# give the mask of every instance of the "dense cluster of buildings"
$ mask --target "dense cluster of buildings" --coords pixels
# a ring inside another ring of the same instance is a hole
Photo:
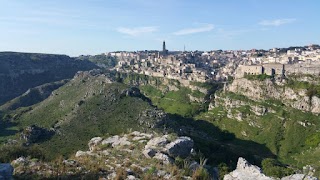
[[[231,77],[242,77],[246,74],[252,74],[256,75],[260,74],[277,75],[295,74],[299,73],[320,75],[320,46],[316,45],[312,45],[303,47],[277,48],[267,50],[253,50],[225,51],[219,50],[206,52],[200,51],[167,51],[165,42],[163,42],[162,51],[156,51],[118,52],[113,52],[107,53],[105,55],[117,57],[118,63],[115,69],[121,72],[133,72],[146,75],[158,77],[164,77],[172,79],[203,82],[210,81],[223,81]]]

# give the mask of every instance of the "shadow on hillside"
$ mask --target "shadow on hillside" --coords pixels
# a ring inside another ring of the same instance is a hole
[[[9,129],[16,126],[18,124],[10,122],[5,122],[1,120],[0,121],[0,136],[1,138],[5,138],[6,136],[10,136],[14,135],[19,131],[15,130]]]
[[[261,161],[265,158],[269,157],[274,158],[275,156],[264,144],[260,144],[252,141],[247,140],[243,140],[236,138],[234,134],[220,129],[209,122],[204,120],[195,120],[191,118],[186,118],[179,115],[173,114],[169,114],[169,119],[170,119],[166,125],[171,130],[178,134],[180,136],[190,136],[195,142],[195,146],[196,150],[201,152],[207,159],[208,157],[208,162],[212,164],[217,165],[223,162],[235,168],[237,161],[239,157],[243,157],[249,161],[249,162],[257,165],[261,165]]]

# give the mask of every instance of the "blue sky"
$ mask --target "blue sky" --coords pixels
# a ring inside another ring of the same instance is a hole
[[[320,25],[319,16],[320,1],[314,0],[85,0],[0,0],[0,51],[11,51],[34,52],[66,54],[73,56],[84,54],[97,54],[109,51],[128,50],[162,49],[162,40],[166,40],[168,50],[182,50],[185,44],[187,50],[242,49],[262,48],[267,49],[275,47],[285,47],[297,45],[307,45],[311,43],[320,44]]]

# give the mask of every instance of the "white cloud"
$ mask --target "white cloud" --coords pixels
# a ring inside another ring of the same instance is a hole
[[[201,27],[194,28],[190,28],[182,29],[178,31],[173,33],[175,35],[185,35],[197,33],[206,32],[210,31],[214,29],[214,25],[212,24],[207,24]]]
[[[259,21],[259,25],[266,26],[280,26],[285,24],[294,23],[292,22],[296,21],[296,19],[291,18],[289,19],[282,19],[268,20],[264,20],[260,22]]]
[[[156,27],[151,26],[147,27],[143,27],[129,28],[120,27],[118,28],[117,29],[118,32],[132,36],[137,36],[147,33],[151,33],[156,31],[159,29]]]

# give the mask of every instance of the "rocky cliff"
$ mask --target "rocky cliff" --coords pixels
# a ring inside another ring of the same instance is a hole
[[[236,79],[228,86],[227,90],[236,93],[243,95],[253,100],[258,101],[263,101],[269,99],[274,99],[279,100],[286,105],[300,110],[307,111],[318,114],[320,113],[320,98],[316,96],[309,96],[307,93],[307,89],[294,89],[289,87],[285,81],[272,81],[271,79],[267,79],[263,81],[255,80],[249,80],[245,78],[239,78],[241,79]]]
[[[97,66],[93,63],[88,61],[76,60],[65,55],[38,54],[28,53],[4,52],[0,52],[0,105],[7,101],[12,99],[25,92],[29,89],[46,83],[53,82],[65,79],[72,78],[77,71],[84,70],[89,70],[94,68]]]

